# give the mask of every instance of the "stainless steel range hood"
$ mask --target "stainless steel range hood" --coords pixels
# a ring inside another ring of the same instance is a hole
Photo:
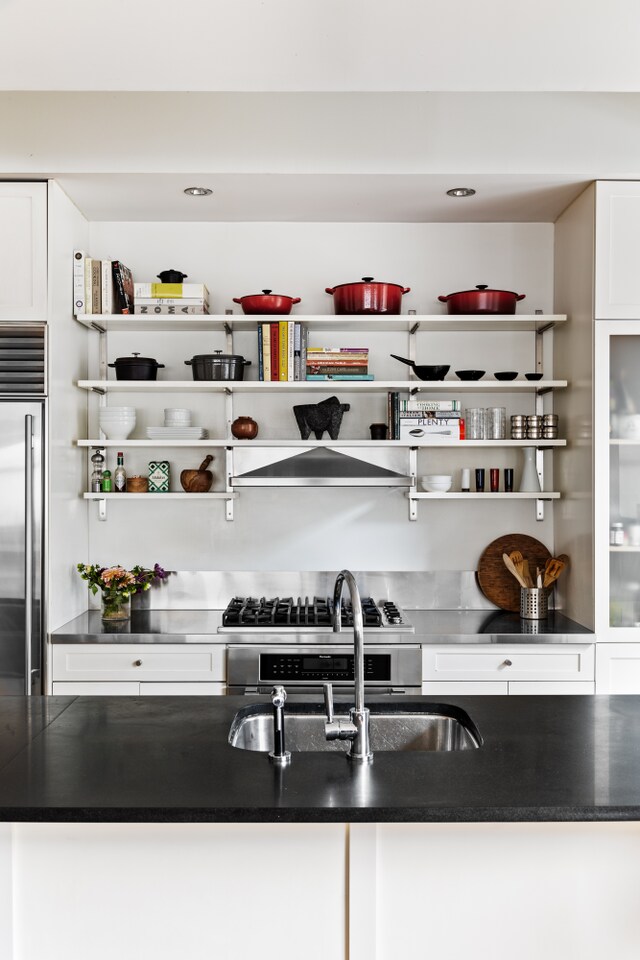
[[[373,486],[386,487],[411,487],[415,481],[410,477],[342,453],[329,448],[316,448],[238,475],[232,479],[232,486],[274,487],[287,486],[328,486],[351,487]]]

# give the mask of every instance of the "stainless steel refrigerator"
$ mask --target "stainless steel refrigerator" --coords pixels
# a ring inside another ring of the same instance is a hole
[[[1,323],[0,328],[0,695],[38,694],[42,692],[42,668],[44,641],[43,589],[44,537],[44,480],[46,424],[45,325],[35,323],[23,324]]]

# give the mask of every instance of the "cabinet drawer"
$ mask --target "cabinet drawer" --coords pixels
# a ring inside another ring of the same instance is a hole
[[[527,644],[513,646],[499,645],[431,646],[425,645],[422,649],[423,672],[422,677],[423,682],[437,680],[499,680],[505,682],[516,680],[594,680],[594,645],[563,644],[559,645],[542,644],[536,645]]]
[[[147,680],[184,682],[204,680],[225,681],[225,646],[209,644],[173,645],[83,644],[53,645],[53,681],[70,680],[80,681],[111,680],[125,680],[138,681]]]
[[[217,695],[224,695],[226,692],[226,684],[222,682],[186,682],[182,683],[166,682],[144,682],[140,684],[140,695],[163,696],[185,695],[190,696]]]
[[[508,684],[510,695],[593,695],[595,691],[595,683],[587,681],[515,681]]]

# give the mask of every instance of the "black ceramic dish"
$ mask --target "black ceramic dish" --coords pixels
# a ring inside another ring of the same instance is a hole
[[[517,371],[501,371],[499,372],[495,372],[494,375],[495,379],[502,381],[508,381],[516,379],[517,375]]]
[[[419,379],[427,381],[436,381],[443,380],[450,368],[450,365],[421,365],[407,359],[394,355],[389,355],[393,358],[405,364],[409,365]]]
[[[543,375],[542,373],[535,373],[525,373],[524,375],[527,380],[533,381],[537,381],[542,379]]]
[[[461,380],[480,380],[484,375],[486,371],[476,370],[462,370],[458,371],[455,371],[457,377]]]

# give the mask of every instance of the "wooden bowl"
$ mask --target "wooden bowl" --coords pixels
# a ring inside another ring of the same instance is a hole
[[[127,478],[126,492],[131,493],[148,493],[148,478],[143,476],[132,476]]]

